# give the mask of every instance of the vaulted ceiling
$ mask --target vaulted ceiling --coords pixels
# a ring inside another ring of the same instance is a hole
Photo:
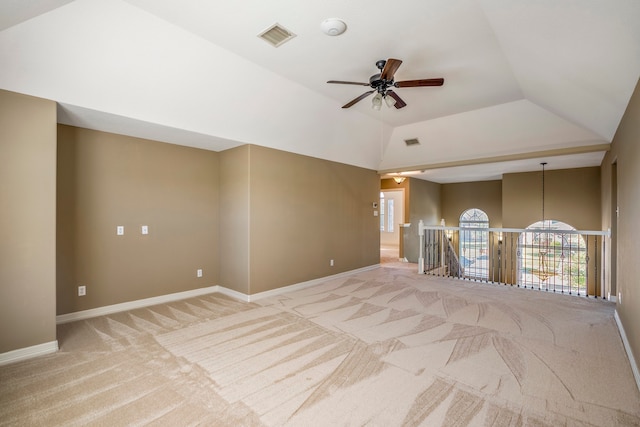
[[[180,0],[3,0],[0,4],[0,88],[58,101],[58,122],[218,151],[249,143],[383,171],[424,170],[416,176],[436,182],[458,182],[500,178],[502,173],[538,170],[544,160],[550,169],[599,165],[621,119],[640,74],[640,2],[634,0],[398,0],[391,3],[378,0],[328,0],[318,1],[270,0],[218,1]],[[370,88],[354,85],[326,84],[327,80],[365,82],[378,71],[374,63],[391,57],[404,61],[394,76],[398,80],[444,77],[442,87],[397,88],[407,107],[372,109],[370,97],[345,110],[340,107]],[[296,36],[277,48],[256,36],[277,22]],[[340,36],[326,36],[319,26],[326,18],[341,18],[348,29]],[[407,146],[404,140],[418,138],[420,145]]]

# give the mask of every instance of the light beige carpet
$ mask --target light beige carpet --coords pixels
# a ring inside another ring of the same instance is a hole
[[[61,350],[56,354],[0,367],[0,425],[102,425],[313,426],[576,426],[640,425],[640,397],[613,318],[614,305],[605,301],[418,275],[410,268],[383,267],[253,303],[244,303],[216,294],[62,325],[57,329]]]

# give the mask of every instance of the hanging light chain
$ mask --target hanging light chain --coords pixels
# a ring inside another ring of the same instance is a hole
[[[548,162],[541,162],[542,168],[542,221],[543,229],[545,226],[545,166]]]

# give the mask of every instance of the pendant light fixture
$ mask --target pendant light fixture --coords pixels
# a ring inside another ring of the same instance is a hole
[[[545,227],[545,166],[548,162],[541,162],[542,168],[542,225],[544,229]]]
[[[547,257],[549,250],[549,244],[552,239],[548,233],[541,233],[538,242],[538,252],[539,262],[537,275],[544,284],[548,280],[551,275]],[[548,228],[545,221],[545,168],[546,162],[541,162],[542,170],[542,229]]]

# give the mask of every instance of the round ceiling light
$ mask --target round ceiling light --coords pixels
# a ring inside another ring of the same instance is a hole
[[[347,27],[345,23],[341,20],[336,18],[325,19],[321,24],[321,28],[326,35],[332,36],[336,36],[341,34],[345,32]]]

